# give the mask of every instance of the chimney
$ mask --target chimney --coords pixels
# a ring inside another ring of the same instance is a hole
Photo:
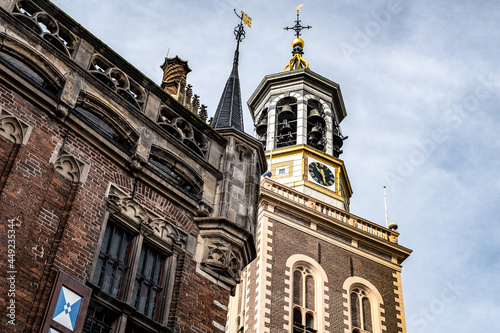
[[[188,65],[188,61],[183,60],[177,56],[171,58],[166,57],[164,63],[160,67],[164,72],[161,86],[164,91],[177,98],[178,96],[180,86],[182,81],[186,82],[187,75],[191,70]]]

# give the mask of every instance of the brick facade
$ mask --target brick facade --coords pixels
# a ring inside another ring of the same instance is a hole
[[[309,265],[316,282],[315,293],[316,300],[314,312],[317,323],[315,329],[319,332],[353,332],[350,328],[350,291],[346,285],[351,281],[355,281],[355,287],[365,286],[373,291],[375,318],[374,332],[406,332],[400,280],[401,263],[411,251],[397,244],[397,231],[386,229],[373,230],[374,225],[368,226],[369,222],[346,212],[324,204],[267,178],[261,184],[261,200],[257,236],[257,258],[246,267],[242,283],[247,288],[230,299],[230,310],[226,327],[228,333],[243,327],[245,332],[293,332],[293,309],[294,289],[292,268],[298,265]]]
[[[48,163],[57,145],[62,143],[66,132],[63,125],[49,118],[41,111],[4,85],[0,83],[0,107],[34,128],[28,145],[17,145],[0,136],[2,167],[2,176],[6,179],[0,198],[0,214],[3,220],[1,225],[0,244],[7,244],[7,220],[12,219],[16,221],[17,272],[16,315],[17,322],[15,326],[8,325],[5,311],[8,301],[5,292],[1,296],[2,321],[0,329],[12,332],[38,331],[41,323],[56,272],[62,270],[84,283],[90,278],[95,254],[98,250],[102,224],[106,214],[106,192],[108,184],[113,183],[132,193],[133,179],[127,171],[117,166],[108,158],[75,134],[69,134],[66,140],[65,148],[90,165],[90,171],[84,184],[75,184],[56,172],[53,166]],[[178,290],[173,304],[172,319],[179,331],[217,331],[211,322],[224,323],[226,314],[224,310],[214,305],[214,299],[227,306],[229,291],[199,276],[196,272],[196,263],[193,259],[193,254],[186,254],[178,264],[177,270]],[[158,192],[140,183],[137,188],[137,200],[160,215],[164,216],[191,235],[197,238],[197,228],[192,215],[180,209]],[[6,170],[8,158],[17,152],[11,171]],[[6,260],[0,262],[0,270],[5,274],[8,270]],[[8,290],[6,276],[1,281],[1,290]],[[0,248],[2,258],[8,257],[5,245]]]
[[[0,263],[0,332],[38,332],[50,325],[64,333],[72,330],[50,321],[57,296],[55,283],[60,271],[77,286],[72,292],[85,288],[92,292],[86,302],[93,311],[77,320],[86,332],[100,331],[95,325],[105,327],[103,331],[123,332],[133,329],[150,332],[220,332],[224,330],[229,297],[238,281],[241,269],[256,256],[254,239],[258,188],[265,158],[259,142],[243,133],[229,129],[218,132],[197,116],[199,105],[180,93],[173,97],[143,75],[47,0],[21,1],[0,0],[0,257]],[[121,245],[112,232],[117,229],[126,240],[122,259],[114,257],[114,248]],[[160,273],[153,281],[144,257],[154,259]],[[152,314],[140,309],[139,297],[154,305]],[[159,284],[154,299],[142,292],[153,293],[146,280]],[[117,289],[109,289],[104,280],[118,281]],[[44,38],[40,32],[43,26],[57,27],[48,32]],[[184,60],[183,83],[189,70]],[[110,315],[111,321],[102,317],[103,312]],[[228,265],[219,255],[227,256]]]

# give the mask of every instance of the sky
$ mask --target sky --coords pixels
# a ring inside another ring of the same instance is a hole
[[[340,84],[348,115],[341,125],[343,134],[350,137],[344,142],[342,158],[345,162],[354,193],[351,202],[351,213],[381,224],[385,224],[383,187],[387,185],[388,219],[399,224],[399,244],[415,251],[403,264],[403,293],[408,333],[469,332],[490,331],[500,311],[499,214],[500,170],[500,5],[498,1],[468,0],[445,1],[360,0],[304,0],[300,12],[302,23],[313,27],[303,32],[305,59],[309,62],[311,70]],[[246,37],[240,46],[240,64],[239,71],[243,101],[247,101],[265,75],[281,72],[291,56],[292,32],[282,28],[294,25],[296,7],[302,1],[184,0],[55,0],[53,2],[155,82],[161,83],[162,72],[159,67],[167,54],[188,60],[192,71],[188,76],[188,82],[213,117],[225,83],[230,73],[235,46],[233,29],[239,22],[232,9],[242,10],[252,18],[252,28],[246,28]],[[252,119],[245,105],[245,130],[253,133]]]

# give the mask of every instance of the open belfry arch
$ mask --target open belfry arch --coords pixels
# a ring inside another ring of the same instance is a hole
[[[257,230],[257,258],[243,269],[240,283],[230,303],[226,332],[271,332],[303,333],[310,332],[383,333],[406,332],[401,279],[401,263],[411,254],[410,250],[398,244],[397,224],[385,227],[352,214],[349,209],[350,200],[353,193],[344,161],[340,159],[343,143],[347,137],[342,134],[340,124],[347,115],[339,84],[311,71],[309,63],[303,58],[305,42],[300,37],[301,31],[312,27],[301,25],[298,6],[295,26],[284,28],[296,32],[292,45],[292,57],[282,72],[265,76],[248,101],[255,126],[255,136],[265,147],[268,169],[261,182]]]

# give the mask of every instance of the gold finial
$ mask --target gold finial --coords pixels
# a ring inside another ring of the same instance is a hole
[[[292,50],[293,57],[289,60],[288,64],[284,67],[284,71],[302,68],[308,69],[309,65],[307,61],[305,61],[302,57],[304,45],[304,41],[300,37],[302,29],[310,29],[312,26],[303,26],[300,24],[299,13],[299,9],[304,5],[300,3],[300,5],[296,7],[297,15],[296,24],[292,27],[285,27],[284,30],[294,30],[296,37],[292,43],[293,52]]]
[[[292,48],[294,48],[298,46],[299,47],[304,48],[304,41],[300,38],[295,38],[292,43]]]

